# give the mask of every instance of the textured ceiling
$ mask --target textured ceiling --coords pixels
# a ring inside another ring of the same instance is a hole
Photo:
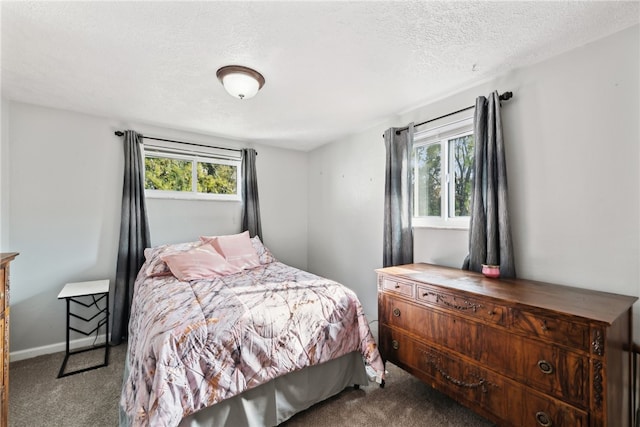
[[[307,150],[370,127],[384,119],[514,68],[532,64],[639,23],[640,2],[565,1],[469,2],[161,2],[2,2],[2,96],[8,99],[207,134],[302,150]],[[232,64],[254,67],[266,77],[266,84],[254,99],[240,101],[228,96],[214,75],[219,67]]]

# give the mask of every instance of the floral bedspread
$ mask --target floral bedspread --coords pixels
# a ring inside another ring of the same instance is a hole
[[[331,360],[359,349],[366,363],[375,370],[379,378],[383,377],[383,364],[360,303],[354,292],[345,286],[276,261],[238,274],[212,279],[181,282],[171,275],[148,278],[142,269],[136,281],[129,330],[128,378],[124,381],[120,405],[134,426],[176,426],[183,417],[292,371]]]

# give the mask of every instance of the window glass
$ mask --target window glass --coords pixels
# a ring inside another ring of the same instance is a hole
[[[213,157],[217,153],[192,152],[171,147],[144,146],[145,166],[145,193],[147,197],[158,198],[233,200],[240,200],[240,176],[241,159],[237,157]]]
[[[231,195],[237,193],[237,167],[233,165],[219,164],[207,162],[197,162],[197,191],[201,193],[218,194],[224,194]]]
[[[454,180],[451,181],[452,187],[450,191],[449,210],[450,217],[464,217],[470,215],[471,190],[471,185],[473,177],[474,137],[470,134],[449,140],[449,146],[450,160],[452,164],[450,168],[454,174]]]
[[[417,188],[416,200],[416,216],[441,216],[441,148],[440,144],[431,144],[423,146],[417,147],[414,152],[416,165],[414,179],[418,180],[414,188]]]
[[[190,161],[169,158],[145,156],[145,189],[179,191],[191,191],[192,185],[192,166]]]
[[[471,187],[473,178],[474,154],[473,119],[469,117],[437,126],[414,134],[413,155],[413,168],[414,208],[413,225],[419,227],[468,228],[471,202]]]

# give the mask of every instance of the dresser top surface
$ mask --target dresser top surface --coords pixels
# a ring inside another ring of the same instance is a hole
[[[502,300],[513,305],[523,305],[541,308],[610,324],[633,305],[637,297],[616,294],[548,283],[523,279],[496,279],[486,278],[482,274],[448,267],[439,266],[423,263],[418,263],[377,269],[376,273],[422,283],[429,284]]]
[[[0,264],[4,264],[11,261],[17,256],[20,254],[16,252],[8,252],[6,253],[0,253]]]

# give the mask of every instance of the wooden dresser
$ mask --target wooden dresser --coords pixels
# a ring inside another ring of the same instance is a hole
[[[627,350],[631,344],[632,305],[638,298],[520,279],[512,280],[489,279],[478,273],[426,264],[412,264],[378,270],[379,346],[383,359],[393,363],[500,426],[526,427],[530,426],[579,427],[630,427],[632,415],[630,400],[631,355]]]
[[[0,253],[0,281],[1,285],[0,294],[0,342],[2,357],[0,365],[0,426],[4,427],[8,426],[8,419],[9,385],[8,381],[9,369],[9,282],[9,267],[10,263],[19,253]]]

